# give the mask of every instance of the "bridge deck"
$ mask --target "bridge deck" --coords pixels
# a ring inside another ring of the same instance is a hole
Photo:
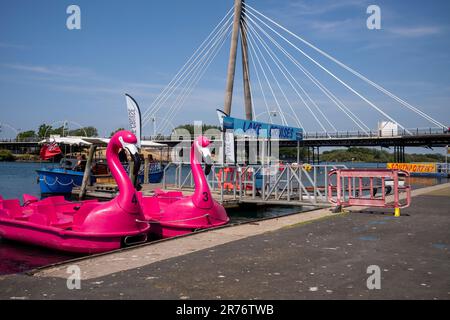
[[[310,133],[306,133],[300,142],[300,146],[307,147],[325,147],[342,146],[346,147],[351,146],[382,146],[427,147],[444,147],[450,144],[450,132],[443,129],[436,130],[434,127],[429,129],[410,129],[410,133],[402,132],[398,134],[380,136],[377,132],[371,132],[367,133],[361,132],[348,132],[328,133],[324,132]],[[0,140],[0,149],[7,149],[12,150],[20,148],[37,148],[40,146],[37,141]],[[151,140],[158,143],[162,143],[172,147],[186,140],[175,139],[170,136],[160,138],[144,137],[145,140]],[[297,147],[297,141],[286,141],[280,140],[280,146],[286,146]]]

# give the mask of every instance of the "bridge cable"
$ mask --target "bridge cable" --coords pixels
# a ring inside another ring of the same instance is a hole
[[[397,96],[386,89],[367,78],[363,75],[350,67],[346,65],[327,53],[323,51],[304,39],[288,30],[282,26],[255,9],[251,8],[256,12],[268,20],[307,45],[329,59],[359,78],[377,89],[411,110],[415,112],[432,123],[441,127],[446,128],[446,126],[441,123],[427,114]]]
[[[259,40],[263,46],[265,50],[272,59],[277,67],[303,102],[315,119],[319,124],[325,132],[327,131],[310,107],[309,105],[303,98],[289,78],[283,70],[284,69],[297,85],[305,95],[315,107],[330,126],[333,130],[338,131],[335,127],[329,120],[315,102],[306,91],[289,71],[283,63],[274,53],[254,28],[250,25],[255,35]],[[295,113],[292,109],[292,106],[288,103],[291,108],[295,115]],[[283,69],[279,66],[282,65]]]
[[[169,109],[170,110],[168,114],[169,121],[172,121],[180,109],[184,104],[187,99],[191,94],[197,85],[199,81],[203,76],[209,66],[217,55],[224,43],[227,37],[231,32],[231,24],[222,34],[221,38],[216,41],[210,51],[211,51],[208,55],[204,55],[200,61],[201,63],[196,68],[195,73],[191,76],[186,85],[183,89],[178,96],[176,100]]]
[[[260,56],[258,54],[255,49],[253,42],[249,38],[249,48],[252,50],[257,62],[264,77],[277,107],[280,114],[280,117],[283,125],[287,125],[287,121],[282,110],[279,102],[271,85],[267,75],[263,66],[261,62]],[[266,67],[268,67],[267,61],[266,63]]]
[[[226,26],[232,18],[233,15],[229,15],[233,11],[232,7],[213,30],[201,44],[173,78],[170,82],[154,101],[150,107],[145,111],[143,119],[149,117],[166,96],[173,88],[175,84],[179,81],[197,59],[204,51],[217,35],[220,34],[220,30],[222,30],[224,26]],[[147,124],[148,120],[145,119]],[[219,28],[219,31],[215,31]]]
[[[170,106],[165,112],[165,113],[170,120],[173,118],[172,115],[175,115],[178,110],[180,105],[184,102],[184,98],[188,95],[191,90],[192,86],[196,85],[197,81],[195,80],[199,79],[199,75],[203,73],[202,72],[207,66],[206,62],[213,56],[216,49],[216,46],[219,42],[219,37],[212,47],[208,51],[205,55],[203,55],[196,65],[190,73],[190,74],[186,80],[184,85]]]
[[[252,105],[252,119],[254,119],[256,118],[255,107],[253,103],[253,93],[255,92],[253,82],[252,80],[251,82],[250,71],[249,69],[250,67],[248,63],[246,65],[243,61],[243,69],[244,67],[247,75],[250,88],[250,94]],[[240,22],[241,34],[241,38],[243,38],[243,32],[246,31],[247,31],[247,29],[245,25],[245,20],[241,19]],[[243,12],[245,11],[244,9]],[[248,56],[248,51],[247,54]]]
[[[165,88],[158,96],[154,101],[150,107],[144,112],[144,117],[151,113],[152,108],[159,103],[159,102],[164,96],[173,86],[179,79],[182,75],[183,69],[185,73],[192,64],[191,61],[195,61],[197,58],[204,50],[200,51],[203,46],[207,47],[211,40],[209,40],[219,27],[219,26],[223,27],[223,25],[227,23],[222,24],[226,19],[227,21],[231,18],[229,16],[233,9],[232,7],[213,30],[201,44],[173,78],[169,84]]]
[[[212,62],[220,51],[220,50],[231,33],[231,28],[230,28],[228,33],[224,35],[224,36],[219,46],[216,47],[216,49],[215,53],[211,55],[209,59],[206,60],[205,65],[202,71],[198,73],[198,75],[195,81],[191,86],[189,90],[185,95],[178,105],[176,109],[171,117],[171,121],[179,111],[180,109],[184,104],[189,96],[190,96],[200,80],[208,69]]]
[[[261,94],[263,98],[264,103],[270,120],[269,120],[273,125],[273,120],[271,114],[271,113],[264,90],[262,84],[258,69],[257,67],[254,59],[252,50],[249,50],[248,54],[250,59],[249,59],[252,63],[258,82]],[[245,28],[247,28],[246,25]]]
[[[196,75],[191,79],[190,83],[184,92],[183,96],[180,95],[177,103],[171,107],[171,112],[169,116],[171,122],[184,104],[189,96],[190,96],[200,80],[208,69],[212,62],[220,51],[220,50],[231,33],[231,23],[229,26],[223,33],[220,40],[216,43],[215,47],[211,53],[206,59],[202,59],[202,63],[203,62],[200,69],[197,69]]]
[[[303,129],[303,125],[291,104],[285,93],[282,90],[282,93],[287,103],[291,110],[293,115],[296,122],[296,125],[302,127]],[[253,35],[249,28],[249,30],[248,32],[254,43],[258,43],[257,42],[253,37]],[[251,25],[248,25],[249,27],[253,29]],[[277,67],[281,70],[279,66],[277,64]],[[258,45],[258,50],[261,52],[259,48],[259,46]],[[271,56],[272,60],[274,59]],[[267,53],[267,48],[266,51]]]
[[[258,65],[265,79],[267,86],[268,86],[276,105],[280,114],[282,122],[283,125],[287,124],[287,122],[285,118],[277,98],[276,99],[275,93],[272,87],[265,71],[265,70],[262,65],[261,60],[254,47],[252,42],[249,41],[249,47],[252,52],[253,52],[253,56],[256,57],[256,61],[258,62]]]
[[[206,67],[205,61],[209,61],[210,57],[214,55],[215,50],[231,26],[231,22],[230,24],[215,41],[212,45],[202,57],[198,61],[191,72],[188,76],[189,77],[186,82],[186,86],[182,88],[181,92],[178,95],[174,103],[169,108],[170,111],[166,112],[166,114],[172,112],[173,110],[184,97],[191,87],[191,84],[195,83],[195,81],[198,77],[198,76]]]
[[[210,55],[203,57],[201,61],[202,65],[195,70],[193,75],[191,76],[186,85],[180,93],[172,104],[167,114],[168,121],[172,121],[193,91],[196,87],[199,81],[203,76],[212,61],[215,57],[218,51],[216,46],[213,51]],[[162,123],[158,128],[158,130],[162,129]]]
[[[208,54],[223,32],[227,28],[227,24],[231,26],[231,16],[227,21],[208,42],[205,46],[200,52],[194,60],[192,60],[188,67],[184,70],[178,79],[172,85],[171,91],[168,91],[163,99],[160,99],[153,109],[151,113],[150,112],[145,120],[144,125],[150,120],[151,114],[159,111],[162,106],[175,92],[181,85],[189,76],[194,71],[201,61],[201,58]],[[204,54],[202,53],[207,50]]]
[[[360,119],[341,101],[305,68],[291,55],[274,39],[264,30],[256,23],[253,22],[276,47],[295,65],[325,94],[332,102],[352,120],[362,131],[368,134],[366,130],[370,131],[370,128]],[[367,129],[365,129],[354,119],[356,119]],[[250,17],[249,20],[253,21]],[[294,81],[297,82],[295,79],[294,77]]]
[[[415,112],[430,122],[443,128],[447,128],[447,126],[441,123],[427,114],[397,96],[383,87],[372,81],[360,73],[343,63],[338,60],[329,54],[318,48],[309,42],[285,28],[273,20],[263,14],[249,5],[247,3],[247,6],[254,11],[283,30],[299,40],[308,46],[340,66],[359,78],[377,89],[411,110]]]
[[[294,118],[296,121],[297,122],[296,125],[301,126],[302,126],[301,122],[298,117],[289,100],[284,92],[284,91],[281,90],[284,97],[294,116]],[[250,30],[247,25],[246,28],[249,37],[255,44],[256,42],[253,37],[253,36],[250,31]],[[262,54],[259,48],[259,45],[258,47],[258,51]]]
[[[301,53],[307,58],[332,77],[344,86],[349,90],[360,98],[388,119],[395,123],[399,126],[407,133],[411,135],[413,134],[397,121],[377,106],[372,102],[366,98],[330,71],[302,50],[296,46],[290,41],[283,36],[251,12],[247,10],[247,12],[258,20],[289,44],[295,49]]]

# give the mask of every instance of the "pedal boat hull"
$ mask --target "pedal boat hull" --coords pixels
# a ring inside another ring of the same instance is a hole
[[[146,241],[149,228],[148,224],[139,230],[133,232],[99,233],[86,233],[63,229],[56,227],[39,225],[23,221],[10,219],[0,218],[0,237],[11,240],[44,247],[55,250],[73,253],[84,254],[89,254],[100,253],[118,249],[124,246],[141,243]]]

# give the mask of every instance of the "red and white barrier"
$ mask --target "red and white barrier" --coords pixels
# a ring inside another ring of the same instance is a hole
[[[409,206],[411,201],[411,187],[406,178],[409,177],[409,173],[401,170],[385,169],[337,169],[329,172],[328,177],[328,201],[337,207],[352,206],[366,206],[370,207],[395,208],[395,216],[400,216],[400,208],[405,208]],[[391,197],[387,198],[391,190],[393,197],[393,203]],[[400,200],[400,194],[405,194],[404,198]],[[334,177],[336,181],[333,183]]]

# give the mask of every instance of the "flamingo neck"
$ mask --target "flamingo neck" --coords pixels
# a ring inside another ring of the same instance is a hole
[[[199,153],[198,146],[198,142],[194,141],[191,148],[190,157],[190,163],[193,177],[195,185],[195,189],[194,193],[192,197],[193,202],[196,207],[204,209],[211,208],[213,204],[212,198],[209,186],[208,184],[200,162],[198,160],[197,153]]]
[[[109,166],[111,173],[116,182],[118,186],[119,191],[119,195],[114,199],[119,205],[122,209],[130,213],[138,212],[139,208],[136,194],[135,189],[128,175],[121,164],[118,156],[120,149],[117,141],[111,141],[108,145],[106,154],[108,166]]]

